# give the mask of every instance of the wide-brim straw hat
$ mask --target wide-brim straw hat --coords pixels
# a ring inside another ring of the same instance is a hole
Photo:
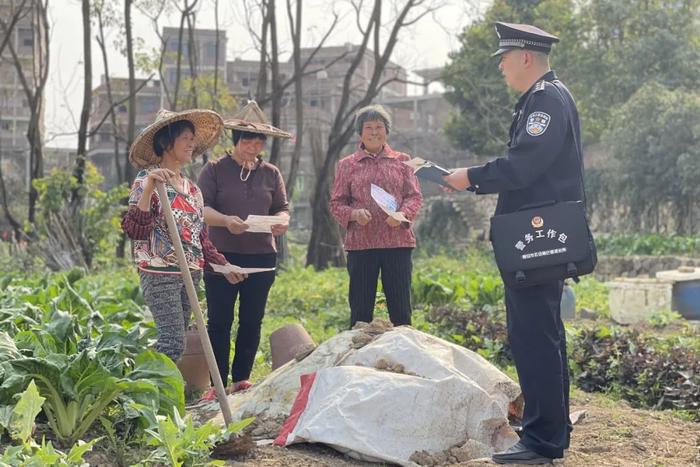
[[[195,128],[193,157],[205,152],[216,144],[221,134],[223,127],[223,121],[220,115],[214,111],[202,109],[194,109],[177,112],[161,109],[157,114],[154,122],[143,130],[135,139],[130,149],[129,160],[134,167],[141,169],[157,165],[161,160],[154,151],[153,140],[156,133],[161,129],[177,121],[186,120],[191,122]]]
[[[264,114],[255,101],[251,100],[235,114],[231,118],[224,120],[224,127],[228,129],[268,135],[269,136],[288,139],[292,138],[292,134],[272,126],[267,120]]]

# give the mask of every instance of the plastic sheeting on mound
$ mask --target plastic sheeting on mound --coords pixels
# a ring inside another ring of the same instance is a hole
[[[314,351],[301,361],[292,360],[271,373],[262,381],[255,384],[251,389],[227,396],[234,422],[255,415],[256,437],[274,438],[285,420],[290,414],[291,408],[299,390],[301,375],[314,372],[322,368],[333,367],[352,349],[352,338],[359,332],[354,330],[340,333],[319,345]],[[220,425],[225,424],[217,401],[202,403],[189,410],[198,422],[210,420]]]
[[[414,426],[408,432],[425,429],[428,437],[436,442],[431,449],[420,448],[414,436],[408,435],[404,441],[415,451],[422,449],[427,451],[444,450],[471,440],[487,439],[477,428],[476,420],[482,420],[485,432],[495,432],[497,426],[504,426],[506,445],[512,444],[515,436],[507,426],[508,403],[521,400],[519,386],[478,354],[407,326],[385,330],[375,322],[364,328],[343,332],[326,341],[300,362],[293,360],[273,372],[264,380],[249,390],[228,397],[234,421],[251,416],[256,416],[254,437],[276,437],[284,421],[288,417],[301,386],[300,376],[336,366],[351,367],[375,367],[392,369],[405,375],[366,368],[360,368],[367,377],[357,377],[353,384],[370,387],[375,379],[388,380],[397,393],[413,391],[421,399],[413,400],[402,409],[392,412],[397,421],[395,425],[410,424],[406,419],[415,408],[426,407],[428,414],[442,412],[433,401],[446,391],[450,393],[448,404],[458,404],[468,412],[467,421],[459,436],[453,437],[454,427],[448,427],[441,417],[422,418],[420,427]],[[201,421],[211,419],[223,425],[217,402],[198,405],[192,412]],[[491,451],[500,448],[503,441],[494,440],[483,444]],[[337,383],[338,389],[347,384],[343,380]],[[381,439],[386,437],[380,426]],[[499,417],[492,417],[496,408]],[[347,374],[345,369],[340,368],[342,374]]]
[[[509,403],[516,400],[521,393],[519,386],[479,354],[409,327],[399,327],[390,332],[379,336],[371,343],[349,354],[341,361],[340,365],[354,365],[375,367],[380,359],[396,364],[400,364],[406,373],[413,373],[422,377],[437,380],[452,376],[457,376],[472,381],[497,400],[502,408],[507,413]]]
[[[502,450],[517,442],[518,438],[508,424],[504,411],[494,399],[470,379],[454,375],[435,380],[355,366],[343,366],[319,370],[315,375],[304,375],[300,393],[289,419],[274,444],[287,445],[302,442],[324,443],[361,460],[391,462],[403,465],[417,465],[409,459],[415,451],[440,452],[470,440],[485,448],[480,451]]]

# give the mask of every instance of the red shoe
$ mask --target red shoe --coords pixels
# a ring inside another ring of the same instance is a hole
[[[246,390],[253,386],[253,382],[252,384],[249,380],[241,380],[243,381],[235,382],[233,384],[231,393],[234,393]]]
[[[210,388],[200,399],[200,401],[213,401],[217,399],[217,396],[216,391],[214,387],[210,387]]]

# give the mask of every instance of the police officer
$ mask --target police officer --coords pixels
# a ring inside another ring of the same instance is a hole
[[[514,110],[507,152],[504,156],[480,166],[456,169],[444,179],[456,189],[468,189],[479,194],[499,193],[496,214],[512,213],[528,205],[554,200],[559,201],[581,200],[583,196],[580,155],[580,130],[577,108],[571,95],[549,67],[548,54],[558,38],[534,26],[497,22],[496,29],[499,39],[499,48],[493,55],[499,58],[499,68],[508,86],[521,93]],[[524,288],[505,288],[509,340],[525,401],[521,440],[508,450],[493,455],[494,462],[501,464],[521,463],[528,464],[543,464],[562,457],[564,449],[568,448],[571,428],[569,421],[569,381],[564,327],[560,315],[560,305],[563,284],[561,280]]]

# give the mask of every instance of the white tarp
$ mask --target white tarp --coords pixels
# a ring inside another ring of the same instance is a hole
[[[352,348],[352,338],[359,331],[346,331],[331,338],[319,345],[311,354],[301,361],[293,360],[278,368],[267,376],[264,380],[254,385],[251,389],[227,396],[234,422],[252,416],[256,416],[256,425],[266,425],[267,429],[259,431],[261,436],[274,437],[286,418],[290,414],[291,408],[300,387],[300,375],[312,373],[322,368],[335,366]],[[203,422],[210,420],[220,425],[224,423],[217,400],[198,404],[190,410],[198,421]]]
[[[454,375],[435,380],[355,366],[342,366],[319,370],[312,381],[304,409],[290,432],[281,436],[285,445],[301,442],[324,443],[361,460],[375,460],[406,465],[416,465],[409,459],[414,452],[424,450],[430,453],[440,452],[462,444],[469,440],[485,447],[482,451],[502,450],[517,442],[517,436],[509,427],[506,415],[497,402],[471,380]]]
[[[508,404],[519,399],[520,387],[478,354],[425,333],[404,326],[372,334],[361,329],[343,332],[323,343],[303,360],[290,362],[279,368],[248,391],[228,396],[234,420],[256,415],[257,436],[274,437],[290,413],[300,388],[300,375],[316,373],[322,386],[310,388],[317,393],[313,400],[325,401],[321,407],[307,406],[317,414],[304,419],[303,434],[295,433],[293,441],[326,442],[343,451],[352,451],[363,456],[410,465],[407,455],[422,450],[434,453],[467,443],[478,446],[477,451],[489,453],[509,446],[518,440],[507,424]],[[223,425],[216,401],[195,408],[200,420],[212,419]],[[318,428],[314,424],[323,427],[323,432],[333,425],[334,441],[308,436]],[[405,374],[377,370],[373,367],[386,368],[388,361],[390,367]],[[356,409],[348,412],[342,405],[351,402]],[[364,441],[360,441],[355,432],[363,432],[368,435]],[[362,348],[353,348],[361,341],[368,341]],[[363,411],[378,415],[370,418],[363,415]],[[395,437],[390,446],[386,444],[391,434]],[[351,416],[357,411],[359,418],[354,421]]]
[[[437,380],[454,375],[472,381],[497,400],[502,408],[507,413],[509,403],[517,398],[521,392],[518,385],[479,354],[409,327],[399,327],[377,337],[373,342],[347,355],[340,365],[376,366],[376,362],[382,358],[390,362],[401,364],[406,371],[426,378]]]

